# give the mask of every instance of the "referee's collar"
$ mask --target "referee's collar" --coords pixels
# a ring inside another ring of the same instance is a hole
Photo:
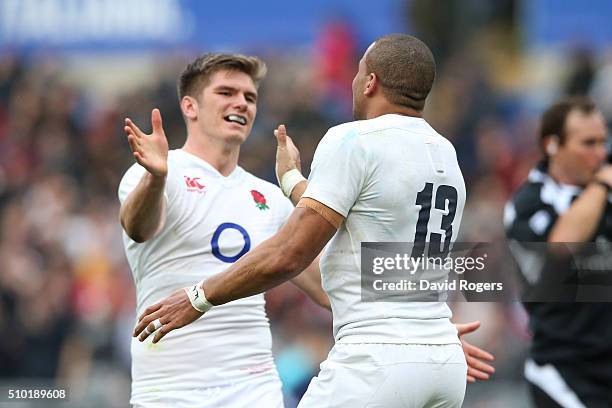
[[[542,161],[535,166],[529,173],[528,177],[528,181],[534,183],[541,183],[548,188],[551,188],[556,190],[560,190],[568,193],[577,194],[584,189],[584,186],[573,185],[559,182],[552,178],[548,172],[548,163]]]
[[[542,160],[529,172],[528,177],[528,181],[536,183],[552,183],[561,188],[580,191],[580,190],[584,189],[584,186],[562,183],[555,180],[548,172],[548,161]]]

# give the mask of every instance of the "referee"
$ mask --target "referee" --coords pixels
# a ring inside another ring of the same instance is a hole
[[[528,178],[505,208],[504,221],[509,242],[528,288],[537,289],[532,299],[541,301],[524,303],[529,315],[533,341],[525,366],[524,375],[529,384],[533,400],[537,407],[612,407],[612,303],[584,303],[572,302],[576,296],[569,297],[567,292],[555,292],[563,297],[553,299],[567,302],[548,302],[546,296],[556,288],[538,281],[551,272],[559,272],[558,281],[567,283],[560,268],[558,264],[551,266],[551,259],[544,250],[534,250],[534,243],[542,249],[546,243],[612,242],[612,208],[610,190],[612,183],[612,166],[606,164],[607,130],[604,117],[591,100],[585,97],[574,97],[559,101],[546,110],[542,116],[539,140],[544,158],[529,174]]]

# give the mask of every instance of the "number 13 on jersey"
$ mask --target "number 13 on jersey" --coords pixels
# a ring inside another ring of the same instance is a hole
[[[456,213],[458,193],[456,189],[452,186],[443,184],[438,186],[435,191],[435,203],[434,200],[434,184],[428,181],[424,187],[417,195],[415,204],[420,207],[414,240],[414,245],[411,256],[414,258],[419,258],[424,254],[426,243],[429,242],[428,256],[433,257],[446,257],[449,251],[453,230],[453,221]],[[432,204],[435,209],[446,213],[442,217],[440,228],[444,233],[429,232],[429,221],[432,208]]]

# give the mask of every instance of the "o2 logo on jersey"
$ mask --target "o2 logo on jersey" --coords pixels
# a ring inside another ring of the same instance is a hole
[[[245,254],[249,251],[251,244],[251,240],[249,235],[247,231],[241,226],[237,224],[233,223],[221,223],[217,228],[214,233],[211,241],[212,253],[216,258],[224,262],[229,263],[234,263]],[[227,256],[222,254],[219,247],[219,240],[223,232],[228,229],[232,229],[236,230],[241,233],[244,240],[244,244],[242,249],[237,255],[231,256]]]

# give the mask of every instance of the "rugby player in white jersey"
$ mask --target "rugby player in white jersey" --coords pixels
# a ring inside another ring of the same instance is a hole
[[[265,65],[258,58],[236,55],[206,54],[193,61],[181,75],[178,86],[180,104],[187,128],[187,139],[183,148],[169,152],[159,110],[152,111],[152,135],[145,135],[131,120],[126,119],[125,131],[137,162],[124,175],[119,188],[125,248],[136,286],[138,311],[196,280],[222,271],[249,250],[274,234],[286,221],[294,207],[277,186],[256,177],[237,166],[240,147],[250,133],[256,113],[257,85],[265,74]],[[283,408],[281,385],[272,359],[270,330],[264,307],[264,296],[260,294],[217,308],[204,319],[173,335],[162,345],[132,341],[132,404],[136,407],[261,407]],[[330,305],[320,286],[320,274],[316,262],[294,281],[321,305]]]
[[[299,205],[278,233],[247,254],[222,273],[180,290],[144,311],[134,332],[143,341],[155,331],[154,343],[175,329],[185,326],[206,313],[204,319],[220,305],[261,292],[291,278],[312,261],[331,238],[321,262],[323,285],[330,297],[334,318],[334,334],[336,343],[299,405],[306,407],[457,407],[462,403],[467,371],[465,353],[471,369],[490,371],[482,365],[474,365],[470,351],[462,350],[446,304],[438,302],[361,302],[360,242],[415,241],[432,229],[445,229],[444,242],[456,240],[465,200],[465,187],[452,144],[436,132],[422,118],[422,111],[435,75],[435,64],[428,48],[416,38],[405,35],[391,35],[379,39],[366,51],[353,84],[355,121],[330,129],[317,147],[308,183],[299,174],[297,152],[281,125],[278,130],[277,172],[283,189]],[[437,210],[441,214],[431,218],[443,224],[437,225],[419,222],[420,213]],[[421,199],[427,190],[429,200]]]

